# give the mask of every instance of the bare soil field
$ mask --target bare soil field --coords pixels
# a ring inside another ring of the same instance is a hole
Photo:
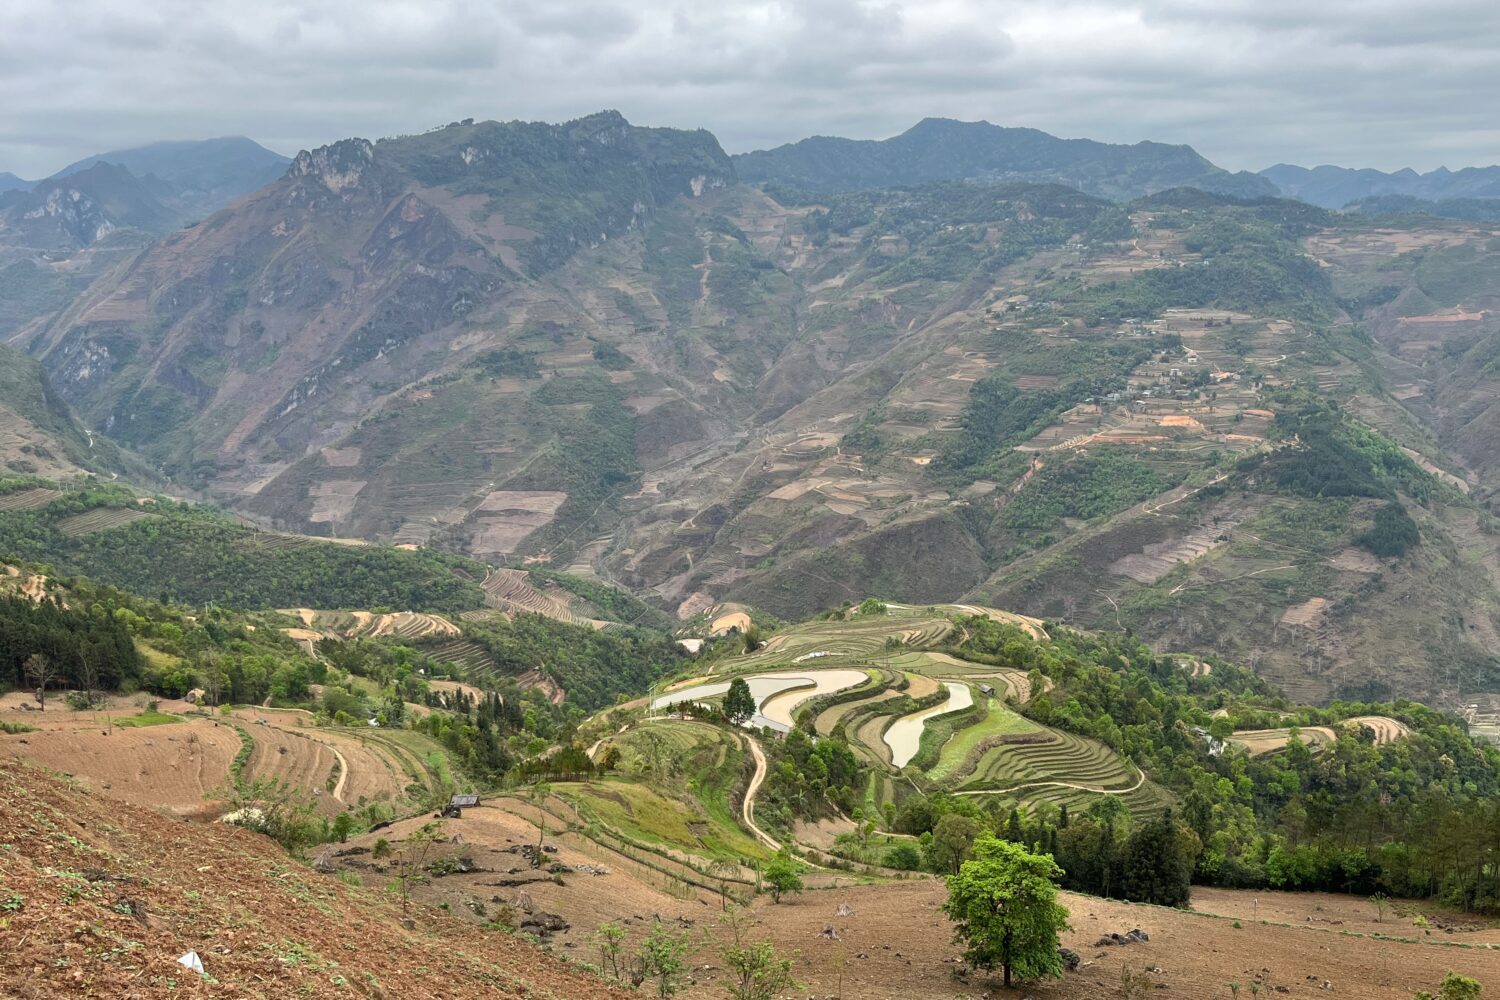
[[[181,815],[202,813],[209,794],[227,785],[232,761],[241,748],[240,736],[234,726],[202,719],[136,729],[83,726],[84,718],[46,730],[14,736],[0,734],[0,756],[25,759],[72,776],[93,793],[152,808],[165,809]],[[31,720],[41,713],[27,714],[28,723],[35,725]]]
[[[589,958],[590,938],[600,925],[612,921],[629,921],[641,935],[655,913],[667,919],[684,913],[703,922],[720,912],[716,896],[705,890],[666,890],[673,880],[639,861],[564,829],[557,817],[549,818],[545,844],[557,850],[546,854],[546,865],[534,869],[518,848],[539,842],[534,810],[520,802],[504,801],[505,809],[487,804],[465,810],[462,818],[445,822],[445,834],[462,836],[463,844],[444,848],[444,853],[461,853],[485,871],[433,880],[414,890],[414,898],[434,906],[446,902],[454,914],[473,914],[469,901],[478,900],[490,910],[528,900],[536,911],[560,914],[571,926],[556,941],[569,949],[578,948],[577,958]],[[382,836],[394,845],[431,818],[425,816],[397,823],[377,833],[349,839],[349,848],[368,850]],[[546,868],[556,864],[606,870],[607,874],[574,873],[556,881]],[[340,865],[360,872],[367,868],[368,855],[360,854],[339,861]],[[365,872],[364,877],[373,884],[380,879]]]
[[[1303,603],[1287,609],[1280,620],[1281,624],[1290,626],[1315,629],[1321,624],[1323,616],[1329,604],[1328,599],[1321,597],[1313,597]]]
[[[884,1000],[993,996],[1031,997],[1035,1000],[1100,1000],[1119,997],[1122,968],[1145,972],[1167,997],[1209,998],[1229,995],[1226,983],[1259,981],[1262,993],[1308,997],[1347,996],[1370,1000],[1408,1000],[1418,989],[1431,989],[1449,968],[1489,982],[1500,981],[1500,952],[1443,947],[1435,931],[1432,943],[1403,943],[1340,935],[1350,926],[1324,925],[1302,919],[1330,914],[1328,897],[1258,894],[1290,927],[1244,919],[1239,930],[1226,918],[1061,893],[1061,902],[1071,910],[1071,928],[1063,941],[1083,958],[1081,970],[1062,979],[1005,992],[982,978],[955,979],[959,949],[951,941],[950,925],[938,908],[945,896],[941,881],[923,878],[906,884],[852,887],[809,892],[776,905],[764,897],[752,908],[758,923],[751,937],[769,937],[783,953],[797,951],[796,972],[807,988],[796,995],[857,997]],[[716,951],[722,930],[710,928],[714,943],[695,954],[700,978],[688,995],[695,997],[722,995],[723,982]],[[1102,935],[1143,929],[1151,940],[1120,947],[1095,947]],[[1219,909],[1254,905],[1222,890],[1206,904]],[[1497,940],[1500,935],[1492,930],[1471,933],[1469,941]],[[1400,926],[1389,913],[1381,933],[1400,934]],[[835,915],[840,904],[849,904],[855,915],[843,919]],[[827,925],[836,929],[838,941],[822,936]]]
[[[1374,905],[1362,897],[1338,894],[1235,890],[1195,887],[1192,894],[1192,906],[1195,911],[1231,918],[1334,928],[1343,932],[1397,936],[1424,937],[1411,923],[1420,914],[1432,924],[1432,938],[1467,944],[1500,944],[1500,926],[1495,921],[1423,901],[1394,900],[1387,904],[1383,917]]]
[[[550,523],[567,497],[567,493],[552,491],[496,491],[490,493],[475,510],[477,530],[471,546],[476,553],[503,555],[509,554],[528,536],[537,529]]]
[[[328,794],[327,781],[336,773],[343,778],[343,765],[328,744],[291,730],[267,726],[252,726],[247,729],[254,741],[254,748],[245,768],[245,776],[251,780],[267,779],[285,782],[293,787],[313,792],[320,812],[335,813],[342,810],[336,797]]]

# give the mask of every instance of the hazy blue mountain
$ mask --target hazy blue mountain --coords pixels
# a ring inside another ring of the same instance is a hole
[[[27,190],[35,183],[21,178],[10,172],[0,172],[0,194],[14,190]]]
[[[1475,198],[1500,198],[1500,166],[1470,167],[1455,171],[1439,168],[1422,175],[1409,168],[1389,173],[1376,170],[1323,165],[1311,169],[1289,164],[1278,164],[1260,172],[1261,176],[1269,180],[1284,194],[1327,208],[1340,208],[1362,199],[1390,195],[1433,201]]]
[[[989,123],[928,118],[898,136],[884,140],[856,140],[828,137],[814,137],[772,149],[738,155],[732,159],[742,181],[771,182],[817,192],[847,191],[911,185],[940,181],[999,180],[1061,183],[1095,195],[1120,201],[1175,187],[1192,187],[1238,197],[1274,196],[1276,187],[1250,172],[1234,174],[1215,166],[1188,146],[1146,142],[1126,146],[1083,139],[1062,139],[1036,129],[999,127]]]
[[[133,229],[156,235],[169,231],[177,224],[177,213],[125,167],[100,161],[78,172],[37,182],[30,190],[12,190],[0,196],[0,243],[24,246],[32,249],[69,250],[88,246],[118,230]]]
[[[159,142],[131,149],[102,153],[77,161],[55,174],[54,178],[68,177],[102,162],[123,166],[149,187],[185,221],[209,214],[241,196],[259,188],[282,176],[291,160],[244,137],[225,137],[198,141]]]

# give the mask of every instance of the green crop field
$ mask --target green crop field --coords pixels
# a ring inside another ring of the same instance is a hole
[[[1016,735],[1042,732],[1041,727],[1011,710],[999,698],[982,699],[981,704],[987,704],[988,712],[980,721],[959,730],[942,747],[938,761],[928,772],[928,777],[935,782],[942,783],[963,776],[970,772],[985,741]],[[971,756],[975,756],[975,761],[970,761]]]
[[[965,791],[1012,787],[1032,782],[1055,781],[1086,786],[1096,790],[1119,791],[1133,786],[1139,778],[1139,773],[1103,744],[1059,730],[1040,730],[1054,738],[1042,742],[999,745],[985,752],[972,773],[964,778],[960,786]]]

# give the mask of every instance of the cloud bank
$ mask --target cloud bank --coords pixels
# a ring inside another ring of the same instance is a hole
[[[1425,169],[1500,162],[1500,133],[1490,95],[1500,89],[1500,4],[1467,0],[1324,0],[1118,0],[861,2],[857,0],[692,3],[657,0],[269,0],[256,4],[211,0],[10,0],[0,54],[0,169],[38,177],[86,154],[158,140],[244,133],[286,154],[341,137],[417,131],[463,117],[564,120],[610,106],[638,123],[710,128],[731,152],[764,147],[818,133],[885,138],[928,116],[977,119],[1117,142],[1145,139],[1189,143],[1225,167],[1257,169],[1279,161]]]

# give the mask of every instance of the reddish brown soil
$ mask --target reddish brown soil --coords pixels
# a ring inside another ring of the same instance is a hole
[[[919,1000],[960,996],[1031,997],[1035,1000],[1101,1000],[1119,997],[1122,967],[1145,971],[1166,989],[1152,996],[1199,998],[1229,997],[1226,983],[1260,981],[1262,995],[1407,1000],[1419,989],[1433,989],[1448,969],[1477,977],[1483,984],[1500,983],[1500,951],[1444,947],[1455,938],[1434,931],[1431,943],[1403,943],[1340,935],[1349,928],[1310,924],[1300,918],[1335,900],[1369,908],[1365,900],[1261,893],[1262,906],[1289,918],[1290,928],[1245,920],[1239,930],[1226,918],[1061,894],[1073,927],[1063,940],[1083,957],[1083,969],[1060,980],[1006,992],[978,976],[962,982],[954,977],[959,950],[951,941],[950,925],[938,908],[945,891],[938,880],[924,879],[904,885],[871,886],[810,892],[777,905],[764,897],[754,905],[755,937],[769,937],[781,952],[800,952],[795,971],[806,987],[798,996],[837,996],[842,962],[842,996],[881,1000]],[[1101,935],[1135,928],[1148,932],[1150,941],[1121,947],[1093,947]],[[722,977],[703,974],[691,995],[705,998],[723,993]],[[1215,892],[1210,905],[1249,908],[1249,894]],[[1388,916],[1380,932],[1405,937],[1416,933],[1409,922]],[[715,944],[694,956],[699,965],[717,965]],[[1500,940],[1500,934],[1492,931],[1469,934],[1466,940]],[[841,902],[854,907],[852,918],[834,916]],[[820,932],[832,924],[841,940],[824,939]]]
[[[10,1000],[50,1000],[61,997],[151,1000],[170,997],[273,998],[281,997],[461,1000],[486,996],[593,1000],[634,996],[571,969],[511,935],[481,930],[435,910],[416,907],[404,927],[399,908],[381,888],[352,888],[300,866],[264,837],[225,826],[188,824],[145,809],[93,796],[35,767],[0,759],[0,883],[7,906],[0,919],[0,995]],[[188,949],[200,952],[211,982],[174,963]]]
[[[208,795],[226,786],[231,764],[242,743],[234,727],[205,720],[134,729],[83,726],[79,721],[37,732],[18,735],[0,735],[0,756],[29,759],[67,775],[75,775],[83,787],[126,801],[185,814],[201,812]]]

